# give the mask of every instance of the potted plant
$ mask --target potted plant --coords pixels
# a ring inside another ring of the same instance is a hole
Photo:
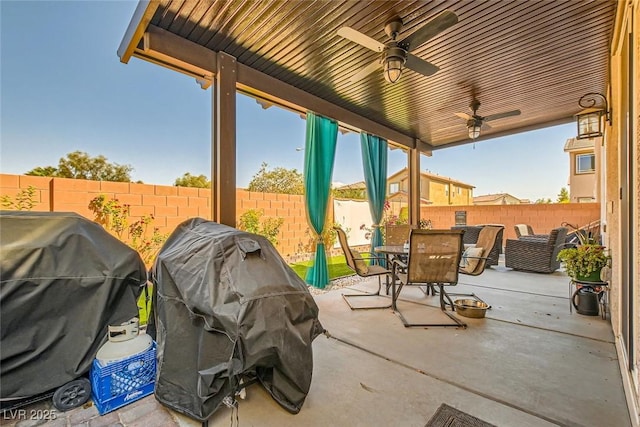
[[[600,272],[603,267],[607,266],[610,260],[610,256],[608,255],[605,247],[595,242],[595,240],[582,234],[578,234],[579,242],[575,247],[565,248],[558,252],[557,259],[564,263],[567,274],[574,279],[584,281],[596,282],[600,281]]]

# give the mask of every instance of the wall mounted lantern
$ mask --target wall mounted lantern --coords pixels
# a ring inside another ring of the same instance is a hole
[[[587,139],[597,137],[603,136],[603,124],[601,119],[603,115],[607,123],[611,124],[611,112],[608,107],[608,103],[606,97],[599,93],[587,93],[580,98],[578,104],[584,109],[576,115],[578,128],[577,139]]]

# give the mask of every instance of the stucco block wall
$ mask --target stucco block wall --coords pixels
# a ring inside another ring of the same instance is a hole
[[[50,184],[51,178],[43,177],[38,177],[18,175],[12,175],[0,174],[0,195],[5,195],[9,196],[13,199],[17,194],[32,185],[35,189],[35,194],[34,199],[36,203],[33,210],[44,211],[51,211],[51,197]]]
[[[305,253],[311,250],[313,240],[307,224],[304,197],[300,195],[294,195],[250,192],[242,189],[236,189],[236,212],[238,219],[247,211],[253,209],[263,212],[264,217],[278,217],[284,220],[280,230],[277,248],[281,255],[287,259],[295,259],[297,254]]]
[[[522,223],[531,225],[537,234],[547,234],[554,228],[560,227],[564,221],[574,225],[583,226],[600,218],[600,203],[583,203],[579,204],[568,203],[564,204],[534,204],[500,205],[435,206],[421,207],[421,219],[428,220],[430,219],[434,228],[449,228],[455,224],[455,211],[466,211],[466,219],[467,225],[486,224],[501,224],[505,226],[504,239],[516,239],[514,225]]]
[[[37,204],[33,210],[48,211],[72,211],[91,219],[95,217],[88,207],[90,201],[98,195],[103,194],[130,205],[131,220],[135,221],[146,215],[154,215],[154,225],[163,233],[171,233],[181,222],[194,217],[211,218],[210,190],[142,184],[92,181],[57,178],[35,177],[1,174],[0,179],[0,194],[14,196],[21,190],[31,185],[35,187]],[[547,233],[565,221],[577,225],[584,225],[599,218],[601,206],[597,203],[578,204],[552,204],[467,206],[430,206],[421,208],[421,219],[431,219],[434,228],[449,228],[455,224],[455,211],[467,211],[467,224],[505,224],[505,238],[515,238],[514,225],[520,223],[529,223],[537,233]],[[250,192],[242,189],[236,189],[236,210],[238,220],[247,210],[254,209],[262,212],[264,217],[278,217],[283,219],[278,240],[277,249],[286,260],[299,260],[308,259],[308,253],[315,249],[314,240],[308,226],[304,198],[300,195],[292,195]],[[332,203],[330,203],[328,217],[333,218]]]

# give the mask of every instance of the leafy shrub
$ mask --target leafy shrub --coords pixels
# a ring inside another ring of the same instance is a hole
[[[95,215],[94,221],[100,224],[108,231],[120,240],[134,249],[139,253],[146,266],[150,266],[158,252],[169,235],[160,233],[159,228],[153,226],[154,217],[150,214],[144,216],[140,219],[130,224],[130,205],[126,204],[121,204],[117,199],[113,198],[107,199],[105,195],[100,195],[91,200],[88,207]]]
[[[0,197],[0,203],[3,208],[10,210],[29,211],[35,206],[36,202],[36,188],[33,186],[29,186],[29,187],[18,192],[14,198],[10,196],[4,195]]]
[[[265,237],[275,246],[278,242],[277,237],[284,222],[284,218],[274,217],[264,217],[264,211],[253,209],[249,209],[240,216],[238,224],[238,229],[251,233],[261,235]]]

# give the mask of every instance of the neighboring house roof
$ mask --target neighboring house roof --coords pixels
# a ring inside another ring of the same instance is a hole
[[[388,196],[387,200],[390,201],[399,200],[404,201],[408,201],[408,192],[401,190],[399,191],[394,193]],[[434,203],[430,201],[431,200],[422,197],[420,199],[420,203],[423,205],[430,205]]]
[[[460,187],[464,187],[472,189],[476,186],[456,180],[449,177],[439,175],[424,171],[421,171],[421,176],[426,177],[434,181],[438,181],[446,183],[451,183],[456,185]],[[406,167],[391,175],[387,179],[387,181],[390,182],[402,175],[408,175],[408,168]]]
[[[564,147],[564,151],[566,152],[579,150],[583,150],[594,149],[596,140],[601,138],[578,139],[576,138],[569,138],[566,142]]]
[[[340,190],[354,189],[358,189],[358,190],[362,189],[366,189],[366,185],[364,181],[360,181],[355,183],[344,185],[336,188]]]
[[[439,175],[435,174],[429,172],[421,171],[421,176],[428,178],[433,181],[438,181],[446,183],[450,183],[460,187],[465,187],[471,189],[475,188],[475,186],[444,176]],[[354,183],[345,185],[337,188],[341,190],[352,189],[366,189],[366,185],[364,181],[359,181]],[[408,175],[408,169],[406,167],[391,175],[387,178],[387,182],[391,182],[404,175]],[[431,203],[430,201],[426,200],[426,203]]]
[[[473,203],[491,202],[503,199],[509,197],[520,201],[521,204],[524,201],[516,197],[507,193],[498,193],[496,194],[490,194],[477,196],[473,197]],[[526,203],[530,203],[530,201],[526,199]]]

